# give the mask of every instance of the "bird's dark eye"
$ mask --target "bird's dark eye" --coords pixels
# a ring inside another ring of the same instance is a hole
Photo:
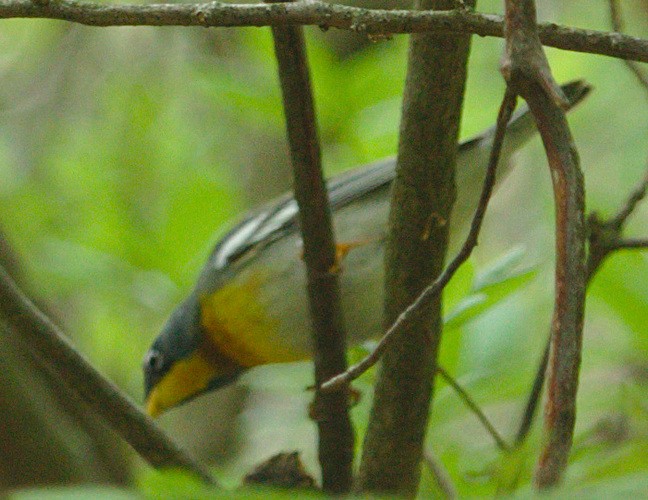
[[[161,370],[163,366],[164,362],[163,357],[161,353],[155,350],[151,350],[147,352],[147,353],[144,359],[144,368],[150,371],[156,372]]]

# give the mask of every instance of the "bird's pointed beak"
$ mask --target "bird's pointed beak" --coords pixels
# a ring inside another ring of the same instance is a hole
[[[149,388],[146,398],[146,411],[151,418],[156,418],[165,411],[191,399],[204,392],[209,388],[211,383],[219,373],[217,367],[213,366],[200,351],[195,351],[187,357],[176,362],[164,376]]]
[[[164,409],[160,404],[158,393],[154,388],[148,395],[146,399],[146,413],[152,418],[156,418],[163,413]]]

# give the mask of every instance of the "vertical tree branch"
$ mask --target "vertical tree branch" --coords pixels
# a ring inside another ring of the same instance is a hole
[[[332,493],[345,493],[351,488],[354,437],[348,410],[348,397],[346,391],[322,393],[318,389],[322,382],[346,369],[345,340],[339,297],[335,248],[327,192],[322,172],[314,106],[302,27],[272,27],[282,90],[293,169],[295,197],[299,207],[311,318],[313,325],[316,390],[315,411],[319,433],[319,459],[322,470],[323,490]]]
[[[626,238],[622,236],[624,226],[628,218],[634,211],[639,202],[644,198],[648,189],[648,170],[646,170],[643,179],[629,197],[616,215],[607,221],[602,221],[596,212],[590,214],[588,221],[588,252],[586,268],[586,287],[589,285],[604,261],[610,254],[623,249],[643,249],[648,247],[648,239]],[[515,446],[520,446],[526,438],[530,430],[543,387],[551,343],[551,337],[549,337],[544,350],[542,358],[538,366],[531,391],[528,397],[515,441]]]
[[[507,0],[505,23],[506,51],[502,64],[502,72],[510,86],[526,100],[536,120],[547,154],[553,185],[556,213],[556,250],[555,305],[551,331],[551,348],[549,358],[549,380],[548,395],[545,411],[545,441],[536,472],[536,483],[539,488],[551,487],[559,482],[566,467],[572,441],[576,414],[576,398],[581,350],[586,281],[585,276],[585,252],[586,232],[584,212],[584,185],[577,155],[562,106],[565,102],[564,95],[553,79],[537,33],[535,4],[533,0]]]
[[[407,77],[405,88],[396,175],[393,189],[389,222],[390,228],[386,251],[385,324],[390,326],[399,316],[442,271],[447,247],[449,218],[455,195],[454,172],[458,131],[466,74],[466,64],[470,42],[470,36],[444,36],[428,34],[417,34],[411,36]],[[372,411],[364,445],[357,487],[361,491],[387,492],[413,496],[418,486],[424,438],[429,414],[436,360],[441,334],[441,300],[437,295],[426,308],[421,308],[402,330],[384,355],[378,377]],[[450,0],[417,0],[416,9],[452,9],[456,3]]]

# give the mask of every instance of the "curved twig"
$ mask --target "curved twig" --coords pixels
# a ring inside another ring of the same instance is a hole
[[[578,157],[564,112],[565,98],[560,88],[555,82],[538,36],[535,4],[534,0],[506,0],[506,49],[502,64],[502,72],[508,84],[526,100],[533,114],[543,141],[549,165],[553,187],[556,217],[555,303],[551,331],[551,347],[549,355],[548,394],[545,410],[545,440],[536,471],[536,483],[539,488],[552,487],[560,481],[565,470],[572,443],[576,411],[576,399],[581,353],[586,281],[585,259],[586,229],[584,210],[584,183]]]

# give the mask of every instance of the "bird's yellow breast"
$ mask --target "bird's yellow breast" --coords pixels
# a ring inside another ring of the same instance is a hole
[[[209,294],[201,297],[201,317],[202,325],[212,343],[223,355],[245,368],[271,363],[299,361],[309,357],[307,352],[298,352],[283,343],[279,334],[280,321],[269,312],[269,306],[263,302],[262,286],[265,282],[262,273],[255,273],[244,280],[230,283]],[[295,335],[303,335],[303,332],[294,332]]]

